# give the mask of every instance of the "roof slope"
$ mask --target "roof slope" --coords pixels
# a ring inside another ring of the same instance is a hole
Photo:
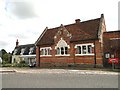
[[[74,42],[84,40],[94,39],[98,39],[98,32],[100,24],[100,22],[101,18],[96,18],[98,19],[94,19],[82,22],[70,24],[68,25],[64,25],[64,26],[69,32],[72,36],[70,42]],[[36,45],[47,45],[54,44],[54,37],[58,31],[60,27],[56,27],[56,28],[47,29],[45,33],[41,36],[40,41],[39,39]]]
[[[19,45],[17,48],[16,46],[13,52],[14,53],[16,49],[16,51],[15,55],[20,55],[22,49],[26,49],[25,50],[23,54],[24,55],[29,55],[30,49],[31,48],[33,48],[33,52],[30,54],[35,54],[36,53],[36,49],[34,44],[29,44],[25,45]]]

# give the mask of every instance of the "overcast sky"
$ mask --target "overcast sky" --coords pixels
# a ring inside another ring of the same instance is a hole
[[[120,0],[0,0],[0,50],[3,49],[7,50],[7,52],[12,52],[14,49],[17,38],[19,40],[19,44],[21,45],[35,43],[35,42],[47,25],[48,28],[58,27],[61,24],[65,25],[70,24],[76,22],[73,20],[77,19],[81,19],[81,21],[84,21],[92,19],[99,18],[102,13],[104,14],[106,23],[107,31],[111,31],[118,30],[118,1]]]

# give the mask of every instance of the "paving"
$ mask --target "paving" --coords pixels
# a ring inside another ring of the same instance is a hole
[[[1,69],[0,67],[0,72],[4,73],[8,72],[7,73],[11,72],[22,73],[41,73],[42,75],[42,73],[57,74],[67,74],[65,73],[70,74],[92,74],[90,75],[94,74],[98,74],[113,75],[117,75],[120,73],[116,72],[109,71],[97,70],[83,70],[69,69],[53,69],[39,68],[19,68],[13,67],[15,68],[11,67],[2,67]]]

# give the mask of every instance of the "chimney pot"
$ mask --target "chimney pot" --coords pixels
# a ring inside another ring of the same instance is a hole
[[[101,14],[101,18],[104,17],[104,14]]]
[[[18,39],[17,38],[16,45],[17,48],[19,44]]]
[[[75,21],[76,23],[80,23],[81,20],[80,19],[76,19]]]

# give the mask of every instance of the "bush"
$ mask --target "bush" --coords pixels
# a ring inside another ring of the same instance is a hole
[[[28,67],[28,64],[25,63],[25,61],[21,61],[20,63],[11,63],[13,64],[9,63],[3,62],[1,66],[4,67]]]
[[[28,67],[28,64],[24,63],[20,64],[22,63],[16,64],[17,67]]]
[[[20,64],[25,64],[25,61],[20,61]]]
[[[9,63],[6,64],[2,64],[2,67],[11,67],[13,65]]]

